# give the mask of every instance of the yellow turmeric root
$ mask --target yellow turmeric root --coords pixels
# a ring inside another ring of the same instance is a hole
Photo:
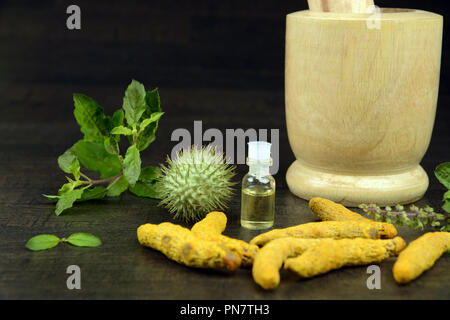
[[[138,240],[140,244],[154,249],[160,251],[170,259],[190,267],[220,269],[224,268],[230,270],[235,270],[241,265],[241,259],[235,252],[231,251],[225,246],[220,243],[204,240],[197,237],[189,230],[180,226],[170,223],[162,223],[158,225],[148,224],[140,226],[137,231]]]
[[[431,268],[442,255],[450,249],[450,232],[431,232],[426,234],[411,242],[403,252],[399,256],[393,268],[393,274],[395,281],[401,284],[405,284],[419,277],[422,273]]]
[[[301,255],[297,257],[285,260],[284,268],[292,271],[304,278],[310,278],[346,266],[354,266],[365,265],[373,263],[378,263],[392,256],[396,256],[403,250],[406,245],[404,239],[397,237],[391,240],[353,239],[346,239],[336,240],[324,243],[320,243],[310,248]]]
[[[207,233],[222,234],[226,228],[227,222],[227,218],[225,214],[221,212],[214,211],[207,214],[205,218],[195,224],[191,229],[191,231],[199,235],[203,233]]]
[[[381,230],[377,228],[377,225],[359,222],[359,221],[327,221],[323,222],[316,222],[303,224],[283,229],[275,229],[257,236],[250,241],[250,244],[261,246],[263,246],[270,241],[275,239],[287,237],[302,238],[331,238],[335,239],[356,238],[379,239],[381,236]],[[379,228],[383,228],[380,225]]]
[[[312,211],[323,221],[358,221],[367,223],[371,223],[377,226],[377,230],[380,230],[381,234],[381,238],[388,239],[395,237],[398,233],[394,225],[387,223],[383,223],[379,222],[366,218],[359,214],[348,209],[344,206],[327,199],[319,198],[314,198],[309,201],[309,206]]]
[[[221,212],[210,212],[205,218],[194,225],[191,229],[194,235],[201,239],[211,241],[215,241],[223,245],[230,250],[237,253],[242,258],[242,266],[245,267],[251,266],[256,255],[259,249],[256,245],[251,245],[244,241],[228,237],[221,234],[225,229],[227,222],[227,218],[225,214]]]
[[[333,241],[329,239],[300,239],[287,237],[274,240],[270,242],[261,249],[259,251],[253,263],[252,273],[254,281],[263,288],[267,290],[275,289],[279,285],[280,279],[279,271],[286,259],[303,253],[308,249],[317,244],[324,241]]]

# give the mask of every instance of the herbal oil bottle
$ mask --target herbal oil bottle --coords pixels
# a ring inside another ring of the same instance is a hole
[[[269,174],[269,169],[272,164],[272,160],[270,155],[271,143],[260,141],[248,142],[249,150],[247,164],[249,167],[249,173],[243,178],[242,185],[241,212],[241,225],[246,228],[255,230],[266,229],[272,227],[274,222],[275,204],[275,179]]]

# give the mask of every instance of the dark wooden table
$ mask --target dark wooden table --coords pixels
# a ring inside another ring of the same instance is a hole
[[[56,158],[82,136],[73,118],[72,92],[80,92],[95,98],[109,114],[121,105],[124,89],[133,77],[150,87],[157,85],[160,89],[163,109],[166,113],[160,123],[157,139],[143,155],[143,165],[156,165],[162,162],[175,144],[170,137],[176,128],[186,128],[192,132],[194,120],[203,120],[203,128],[280,129],[280,169],[277,175],[276,227],[285,227],[315,220],[305,201],[292,195],[286,187],[285,172],[294,159],[288,143],[284,115],[283,73],[284,17],[286,13],[301,9],[294,1],[286,1],[282,9],[275,2],[258,1],[242,5],[241,1],[213,2],[204,0],[176,5],[163,1],[131,1],[125,2],[79,2],[84,17],[82,31],[68,31],[65,27],[67,1],[24,2],[4,1],[0,6],[0,297],[4,299],[450,299],[450,255],[444,255],[431,270],[407,286],[397,286],[392,277],[393,258],[381,263],[381,290],[369,290],[366,285],[368,276],[366,267],[345,268],[310,280],[301,280],[283,270],[281,284],[277,290],[267,293],[253,282],[250,270],[242,269],[233,273],[190,269],[168,260],[161,253],[139,246],[135,231],[140,224],[172,221],[172,216],[154,200],[138,198],[128,193],[118,198],[79,204],[58,217],[53,214],[54,206],[40,195],[55,193],[65,177],[57,168]],[[447,89],[447,65],[445,61],[435,129],[430,147],[422,163],[430,177],[430,189],[418,205],[429,205],[439,209],[444,189],[432,175],[435,166],[450,159],[449,93]],[[31,252],[25,248],[26,241],[36,234],[49,233],[63,237],[75,232],[90,232],[103,240],[102,247],[90,249],[61,245],[49,251]],[[227,211],[229,222],[225,234],[248,241],[258,233],[239,227],[240,199],[238,189]],[[68,290],[66,267],[77,264],[81,269],[81,290]],[[401,226],[399,233],[409,242],[427,231],[414,231]],[[247,170],[245,164],[237,167],[237,182]]]

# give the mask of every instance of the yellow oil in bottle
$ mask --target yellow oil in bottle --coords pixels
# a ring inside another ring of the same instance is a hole
[[[275,189],[270,187],[270,182],[268,188],[267,185],[255,185],[242,188],[241,211],[241,225],[246,228],[255,230],[266,229],[272,227],[274,222],[275,204]]]
[[[272,227],[274,223],[275,207],[275,193],[276,185],[275,180],[270,174],[270,168],[272,161],[270,156],[271,144],[263,141],[254,141],[248,143],[249,147],[249,156],[247,159],[247,164],[249,167],[249,172],[244,177],[242,181],[241,216],[241,226],[245,228],[257,230],[267,229]]]

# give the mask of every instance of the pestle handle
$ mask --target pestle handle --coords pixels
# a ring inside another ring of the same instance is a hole
[[[374,6],[374,0],[308,0],[309,10],[317,12],[326,12],[349,13],[367,13],[369,6]]]

